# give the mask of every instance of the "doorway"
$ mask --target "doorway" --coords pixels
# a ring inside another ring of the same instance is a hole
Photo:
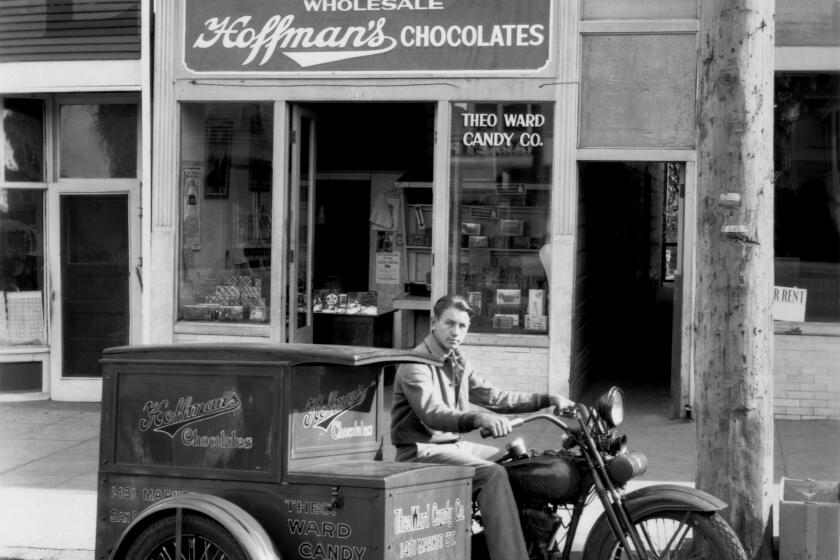
[[[673,378],[680,376],[679,355],[680,337],[673,334],[679,331],[679,274],[682,198],[685,170],[682,164],[647,162],[581,162],[580,169],[576,271],[572,382],[572,395],[578,399],[585,394],[596,394],[607,385],[616,384],[626,389],[643,387],[669,394]]]
[[[362,343],[391,345],[393,317],[384,315],[393,309],[393,300],[403,293],[407,265],[405,257],[404,195],[398,185],[400,177],[409,176],[428,182],[430,193],[433,168],[435,103],[320,103],[292,104],[290,112],[290,195],[288,223],[289,254],[288,289],[290,305],[286,340],[299,342]],[[354,293],[361,307],[377,307],[377,317],[367,320],[372,336],[359,338],[362,327],[337,313],[329,318],[329,328],[325,328],[322,300],[332,293],[353,300]],[[382,252],[398,253],[400,276],[382,274]],[[391,225],[381,226],[373,216],[384,204],[396,216]],[[325,332],[333,338],[324,341]]]
[[[97,401],[101,396],[101,371],[99,363],[103,349],[130,344],[139,318],[130,311],[138,308],[142,273],[138,265],[136,273],[131,263],[139,261],[134,252],[138,250],[139,219],[132,219],[130,208],[137,203],[138,190],[81,192],[71,187],[62,187],[52,194],[57,226],[50,237],[51,259],[58,273],[53,282],[51,340],[51,396],[56,400],[78,400]]]

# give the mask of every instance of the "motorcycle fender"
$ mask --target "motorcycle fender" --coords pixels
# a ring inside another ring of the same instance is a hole
[[[715,512],[726,508],[727,504],[713,495],[692,487],[668,484],[659,484],[640,488],[625,495],[624,503],[632,521],[660,511],[672,511]],[[603,512],[593,526],[589,534],[584,550],[589,550],[591,544],[589,540],[595,535],[605,535],[609,533],[609,521]]]
[[[242,508],[223,498],[205,494],[189,494],[164,499],[145,509],[129,526],[122,534],[111,552],[110,559],[115,560],[123,557],[134,540],[146,526],[158,519],[176,514],[177,510],[204,515],[222,525],[233,537],[242,548],[249,560],[282,560],[270,537],[256,519]]]
[[[631,519],[635,519],[657,511],[666,510],[709,512],[719,511],[726,508],[727,504],[713,495],[692,487],[668,484],[659,484],[640,488],[627,494],[624,500]]]

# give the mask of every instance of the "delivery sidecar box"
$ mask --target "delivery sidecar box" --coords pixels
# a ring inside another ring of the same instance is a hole
[[[133,545],[153,539],[175,542],[175,532],[216,544],[230,537],[252,558],[371,560],[389,558],[461,559],[469,556],[472,468],[380,461],[383,439],[383,368],[406,362],[436,363],[429,356],[405,350],[305,344],[253,345],[180,344],[164,346],[138,346],[107,349],[103,355],[103,396],[98,487],[96,559],[124,558]],[[207,517],[225,538],[180,526],[187,516]],[[159,537],[163,527],[172,527],[172,536]]]

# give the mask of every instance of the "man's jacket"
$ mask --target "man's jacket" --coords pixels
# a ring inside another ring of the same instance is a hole
[[[470,363],[455,351],[448,353],[438,342],[432,332],[414,350],[430,354],[444,361],[443,368],[421,364],[403,364],[398,368],[395,380],[391,421],[391,436],[393,445],[405,445],[417,443],[442,443],[458,441],[462,432],[467,432],[475,428],[475,422],[480,412],[473,405],[477,405],[498,413],[534,412],[550,405],[547,395],[526,392],[506,391],[498,389],[476,374]]]

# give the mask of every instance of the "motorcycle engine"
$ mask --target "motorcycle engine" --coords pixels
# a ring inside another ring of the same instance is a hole
[[[519,503],[526,503],[533,500],[552,503],[558,505],[574,502],[581,491],[581,476],[579,467],[573,458],[564,454],[544,454],[531,457],[525,457],[505,464],[512,489]]]
[[[539,544],[544,547],[550,540],[560,524],[558,520],[549,513],[535,509],[527,508],[521,511],[521,521],[523,532],[528,536],[528,540]]]

